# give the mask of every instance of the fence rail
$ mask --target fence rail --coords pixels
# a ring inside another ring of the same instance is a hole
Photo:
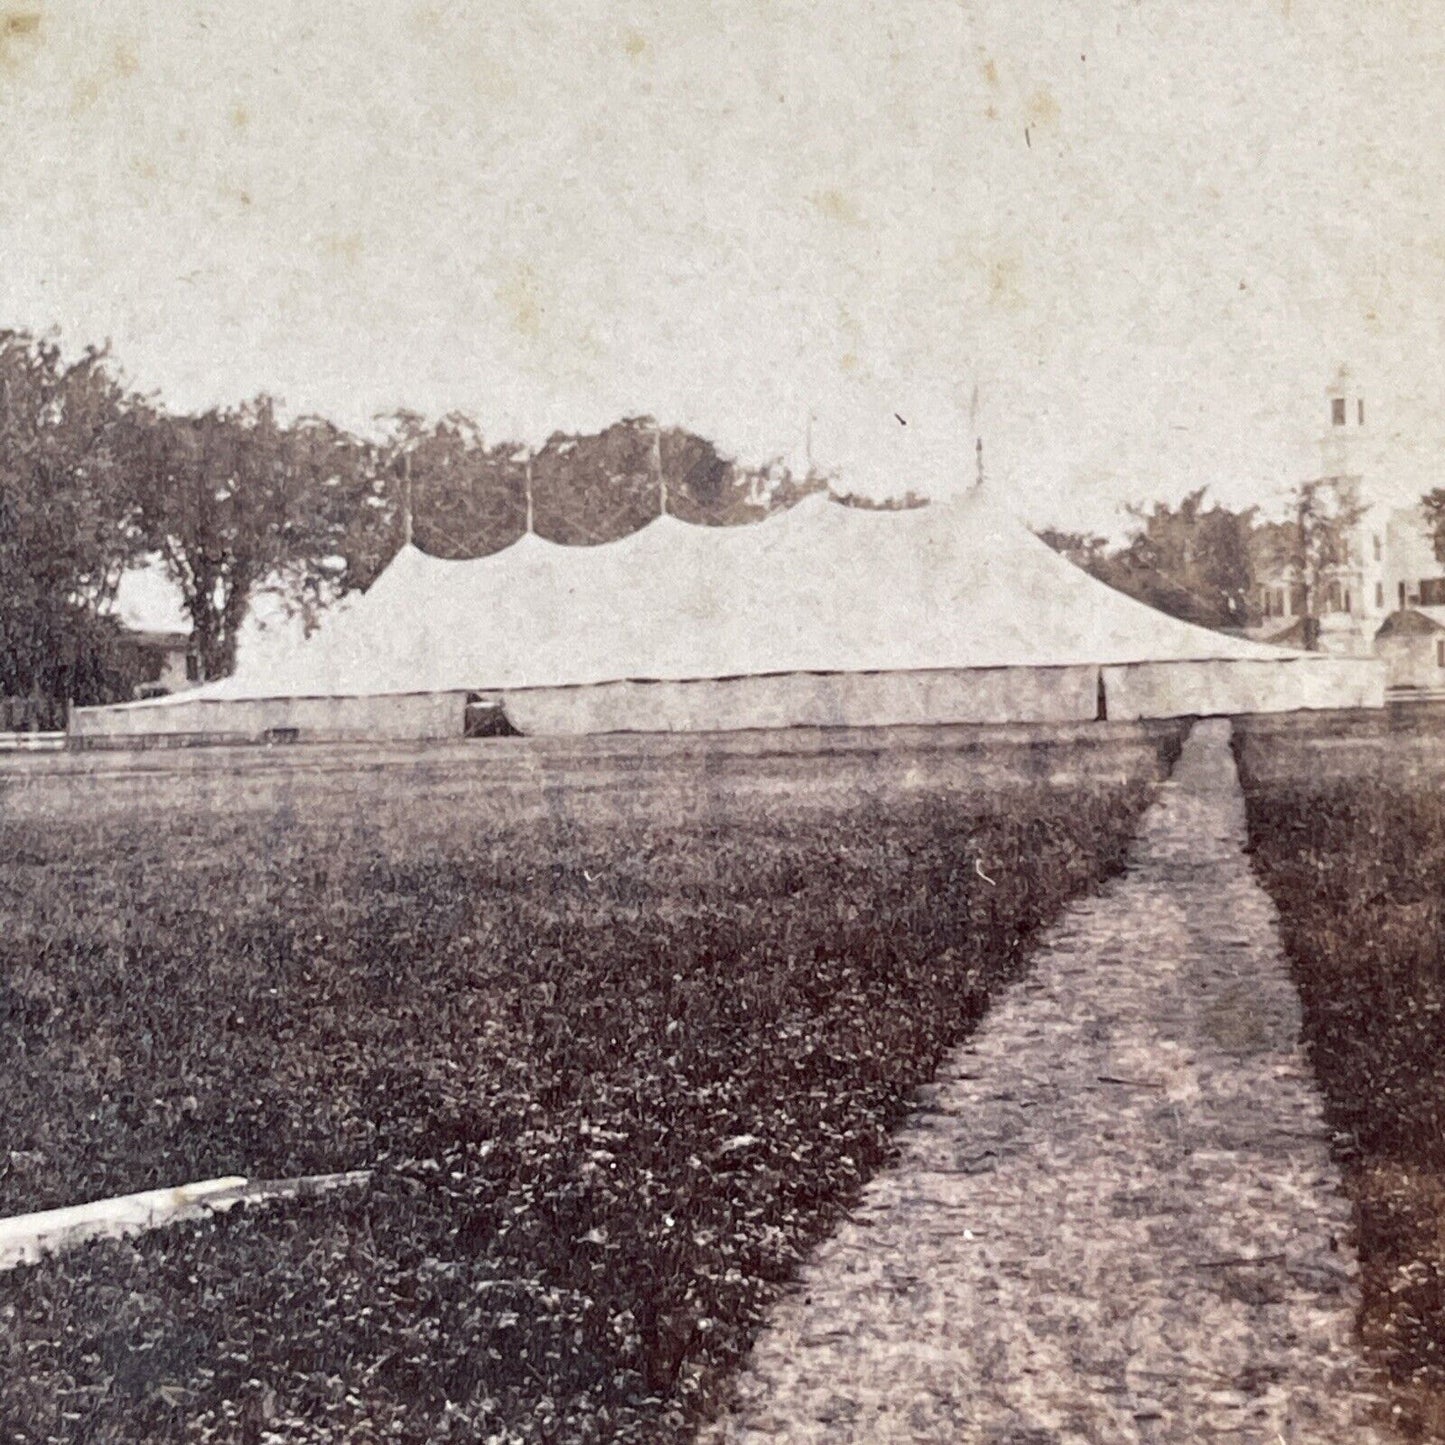
[[[0,753],[9,752],[42,752],[63,750],[66,745],[66,735],[62,732],[0,732]]]

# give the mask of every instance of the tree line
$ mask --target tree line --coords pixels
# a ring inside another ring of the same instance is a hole
[[[283,420],[270,397],[194,414],[178,414],[128,387],[103,348],[68,360],[54,339],[0,330],[0,695],[60,698],[87,704],[130,695],[120,631],[111,611],[124,572],[157,556],[182,596],[203,678],[221,677],[233,670],[238,633],[259,588],[277,589],[292,608],[310,617],[349,590],[368,586],[402,546],[409,526],[417,546],[449,558],[482,556],[514,542],[528,528],[558,544],[587,545],[625,536],[655,517],[663,505],[683,520],[719,526],[754,521],[830,484],[820,472],[797,476],[780,462],[750,469],[725,456],[706,437],[632,416],[593,434],[553,434],[539,450],[486,438],[474,420],[457,413],[433,422],[406,410],[382,419],[377,436],[359,436],[320,416]]]
[[[1349,478],[1322,477],[1295,485],[1280,516],[1267,519],[1256,506],[1237,510],[1207,500],[1207,487],[1190,492],[1177,506],[1162,502],[1128,508],[1132,521],[1124,542],[1114,545],[1094,534],[1042,529],[1038,536],[1078,565],[1121,592],[1186,621],[1222,630],[1240,630],[1266,622],[1261,601],[1263,585],[1289,578],[1296,640],[1310,649],[1318,645],[1319,620],[1339,571],[1359,559],[1352,555],[1364,509]],[[1437,557],[1445,562],[1445,489],[1436,489],[1422,496],[1422,509]]]
[[[833,483],[824,473],[794,474],[780,462],[753,468],[739,465],[703,436],[631,416],[593,434],[554,433],[539,449],[486,438],[475,421],[458,413],[433,421],[407,410],[382,418],[376,435],[362,437],[315,415],[284,421],[267,395],[232,407],[181,415],[130,388],[101,347],[67,360],[55,339],[0,329],[0,695],[93,703],[131,696],[121,632],[112,611],[121,577],[144,559],[158,557],[182,598],[203,678],[223,677],[234,668],[237,637],[259,588],[274,589],[309,620],[347,591],[369,586],[407,538],[441,558],[479,557],[511,544],[528,529],[561,544],[586,545],[621,538],[655,517],[662,506],[686,521],[721,526],[755,521]],[[1203,488],[1178,503],[1133,507],[1126,541],[1045,529],[1043,539],[1109,585],[1172,615],[1206,626],[1235,630],[1260,622],[1260,581],[1286,574],[1297,580],[1304,645],[1313,645],[1328,576],[1346,560],[1360,508],[1348,491],[1323,478],[1296,487],[1287,515],[1278,520],[1208,502]],[[1445,558],[1445,488],[1422,499],[1439,555]],[[841,495],[855,505],[916,506],[913,493],[881,504]]]

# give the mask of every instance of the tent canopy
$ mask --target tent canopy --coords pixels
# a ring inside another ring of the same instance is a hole
[[[520,689],[637,679],[684,680],[795,672],[852,672],[1206,660],[1283,660],[1299,653],[1214,632],[1167,616],[1103,585],[1048,548],[979,488],[956,500],[903,511],[868,511],[815,496],[759,524],[730,527],[695,526],[664,515],[625,539],[585,548],[555,544],[529,534],[501,552],[477,560],[440,560],[408,545],[366,594],[335,611],[311,640],[263,658],[191,697],[246,698]]]

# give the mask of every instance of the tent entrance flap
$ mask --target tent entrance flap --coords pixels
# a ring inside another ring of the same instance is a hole
[[[472,693],[467,697],[464,715],[463,737],[470,739],[513,736],[521,735],[508,716],[503,699],[500,695]]]

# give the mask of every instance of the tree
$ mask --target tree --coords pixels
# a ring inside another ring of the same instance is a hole
[[[509,545],[524,533],[527,521],[526,450],[511,442],[489,447],[476,423],[461,413],[453,413],[430,425],[418,413],[402,410],[388,418],[388,435],[379,448],[378,494],[385,499],[384,509],[391,533],[390,554],[404,541],[405,519],[410,513],[414,543],[433,555],[450,559],[482,556]]]
[[[1107,538],[1094,534],[1072,532],[1046,527],[1038,531],[1036,535],[1054,550],[1082,569],[1097,576],[1107,563],[1109,545]]]
[[[233,670],[237,636],[257,586],[299,576],[315,578],[323,562],[334,555],[344,527],[345,500],[354,501],[358,488],[326,486],[327,464],[349,449],[344,434],[312,423],[287,430],[278,423],[272,400],[264,396],[239,407],[186,417],[151,410],[134,429],[130,479],[137,523],[147,545],[162,556],[167,572],[180,589],[205,679],[221,677]]]
[[[301,614],[309,631],[322,611],[346,591],[370,584],[394,554],[398,543],[392,505],[381,483],[382,450],[377,444],[352,434],[325,419],[307,415],[290,424],[282,438],[297,497],[306,499],[304,545],[292,545],[260,588],[278,594],[293,612]]]
[[[1252,540],[1256,525],[1255,508],[1237,512],[1219,505],[1205,505],[1206,488],[1187,493],[1177,507],[1163,502],[1129,507],[1134,524],[1126,544],[1111,551],[1104,537],[1045,529],[1040,538],[1113,588],[1183,620],[1215,628],[1242,628],[1254,620],[1253,604],[1255,573]]]
[[[670,428],[660,433],[660,460],[667,487],[669,513],[683,520],[703,525],[724,526],[750,524],[791,508],[806,497],[822,493],[847,506],[888,510],[923,506],[926,501],[910,491],[904,496],[878,500],[835,490],[835,477],[814,467],[798,476],[778,457],[760,466],[747,467],[723,455],[711,441],[680,428]]]
[[[637,530],[662,512],[664,476],[660,471],[657,453],[660,442],[659,428],[651,417],[628,417],[590,436],[554,433],[532,459],[532,485],[535,528],[540,535],[564,544],[583,545],[615,540]]]
[[[910,488],[900,496],[896,495],[877,498],[854,492],[840,492],[828,486],[828,490],[833,500],[842,505],[859,510],[892,512],[912,510],[929,505],[929,498],[920,495]]]
[[[1435,488],[1422,496],[1421,505],[1431,534],[1434,554],[1437,560],[1445,562],[1445,489]]]
[[[1147,594],[1154,589],[1170,600],[1168,610],[1190,622],[1217,628],[1242,628],[1250,621],[1255,579],[1250,539],[1256,515],[1253,507],[1240,513],[1219,505],[1205,506],[1206,487],[1187,494],[1176,508],[1157,502],[1146,512],[1136,507],[1130,510],[1139,523],[1120,561],[1124,571],[1132,573]]]
[[[627,417],[594,434],[554,433],[534,454],[512,441],[488,445],[476,423],[457,413],[430,425],[416,413],[400,412],[389,419],[389,435],[379,450],[378,491],[390,533],[388,555],[400,546],[408,509],[415,543],[435,556],[458,557],[482,556],[516,541],[530,522],[536,534],[564,545],[587,545],[615,540],[648,525],[665,507],[670,515],[698,524],[733,525],[756,520],[828,485],[821,475],[799,480],[779,464],[749,470],[723,455],[711,441],[680,427],[662,428],[649,416]]]
[[[530,523],[538,535],[566,545],[588,545],[624,537],[666,510],[689,521],[726,526],[758,519],[828,485],[820,473],[798,478],[779,464],[748,470],[722,455],[710,441],[680,428],[661,428],[649,417],[628,417],[595,434],[554,434],[535,455],[515,443],[488,444],[475,422],[457,412],[432,423],[410,410],[389,415],[381,439],[369,442],[314,416],[282,427],[268,398],[187,418],[143,407],[131,425],[131,498],[140,534],[181,589],[205,677],[222,676],[233,668],[237,636],[251,601],[262,587],[278,592],[309,621],[338,595],[373,582],[407,539],[434,556],[457,559],[487,555],[517,540]]]
[[[130,524],[124,496],[123,437],[135,402],[110,371],[105,351],[91,347],[75,362],[65,363],[55,342],[14,331],[0,331],[0,693],[98,703],[129,693],[118,649],[119,629],[104,616],[125,565],[137,555],[139,540]]]
[[[1298,484],[1292,491],[1289,522],[1269,528],[1267,535],[1273,569],[1288,572],[1300,598],[1302,641],[1307,650],[1319,648],[1321,602],[1337,573],[1353,564],[1353,537],[1364,512],[1354,479],[1345,477],[1321,477]]]

